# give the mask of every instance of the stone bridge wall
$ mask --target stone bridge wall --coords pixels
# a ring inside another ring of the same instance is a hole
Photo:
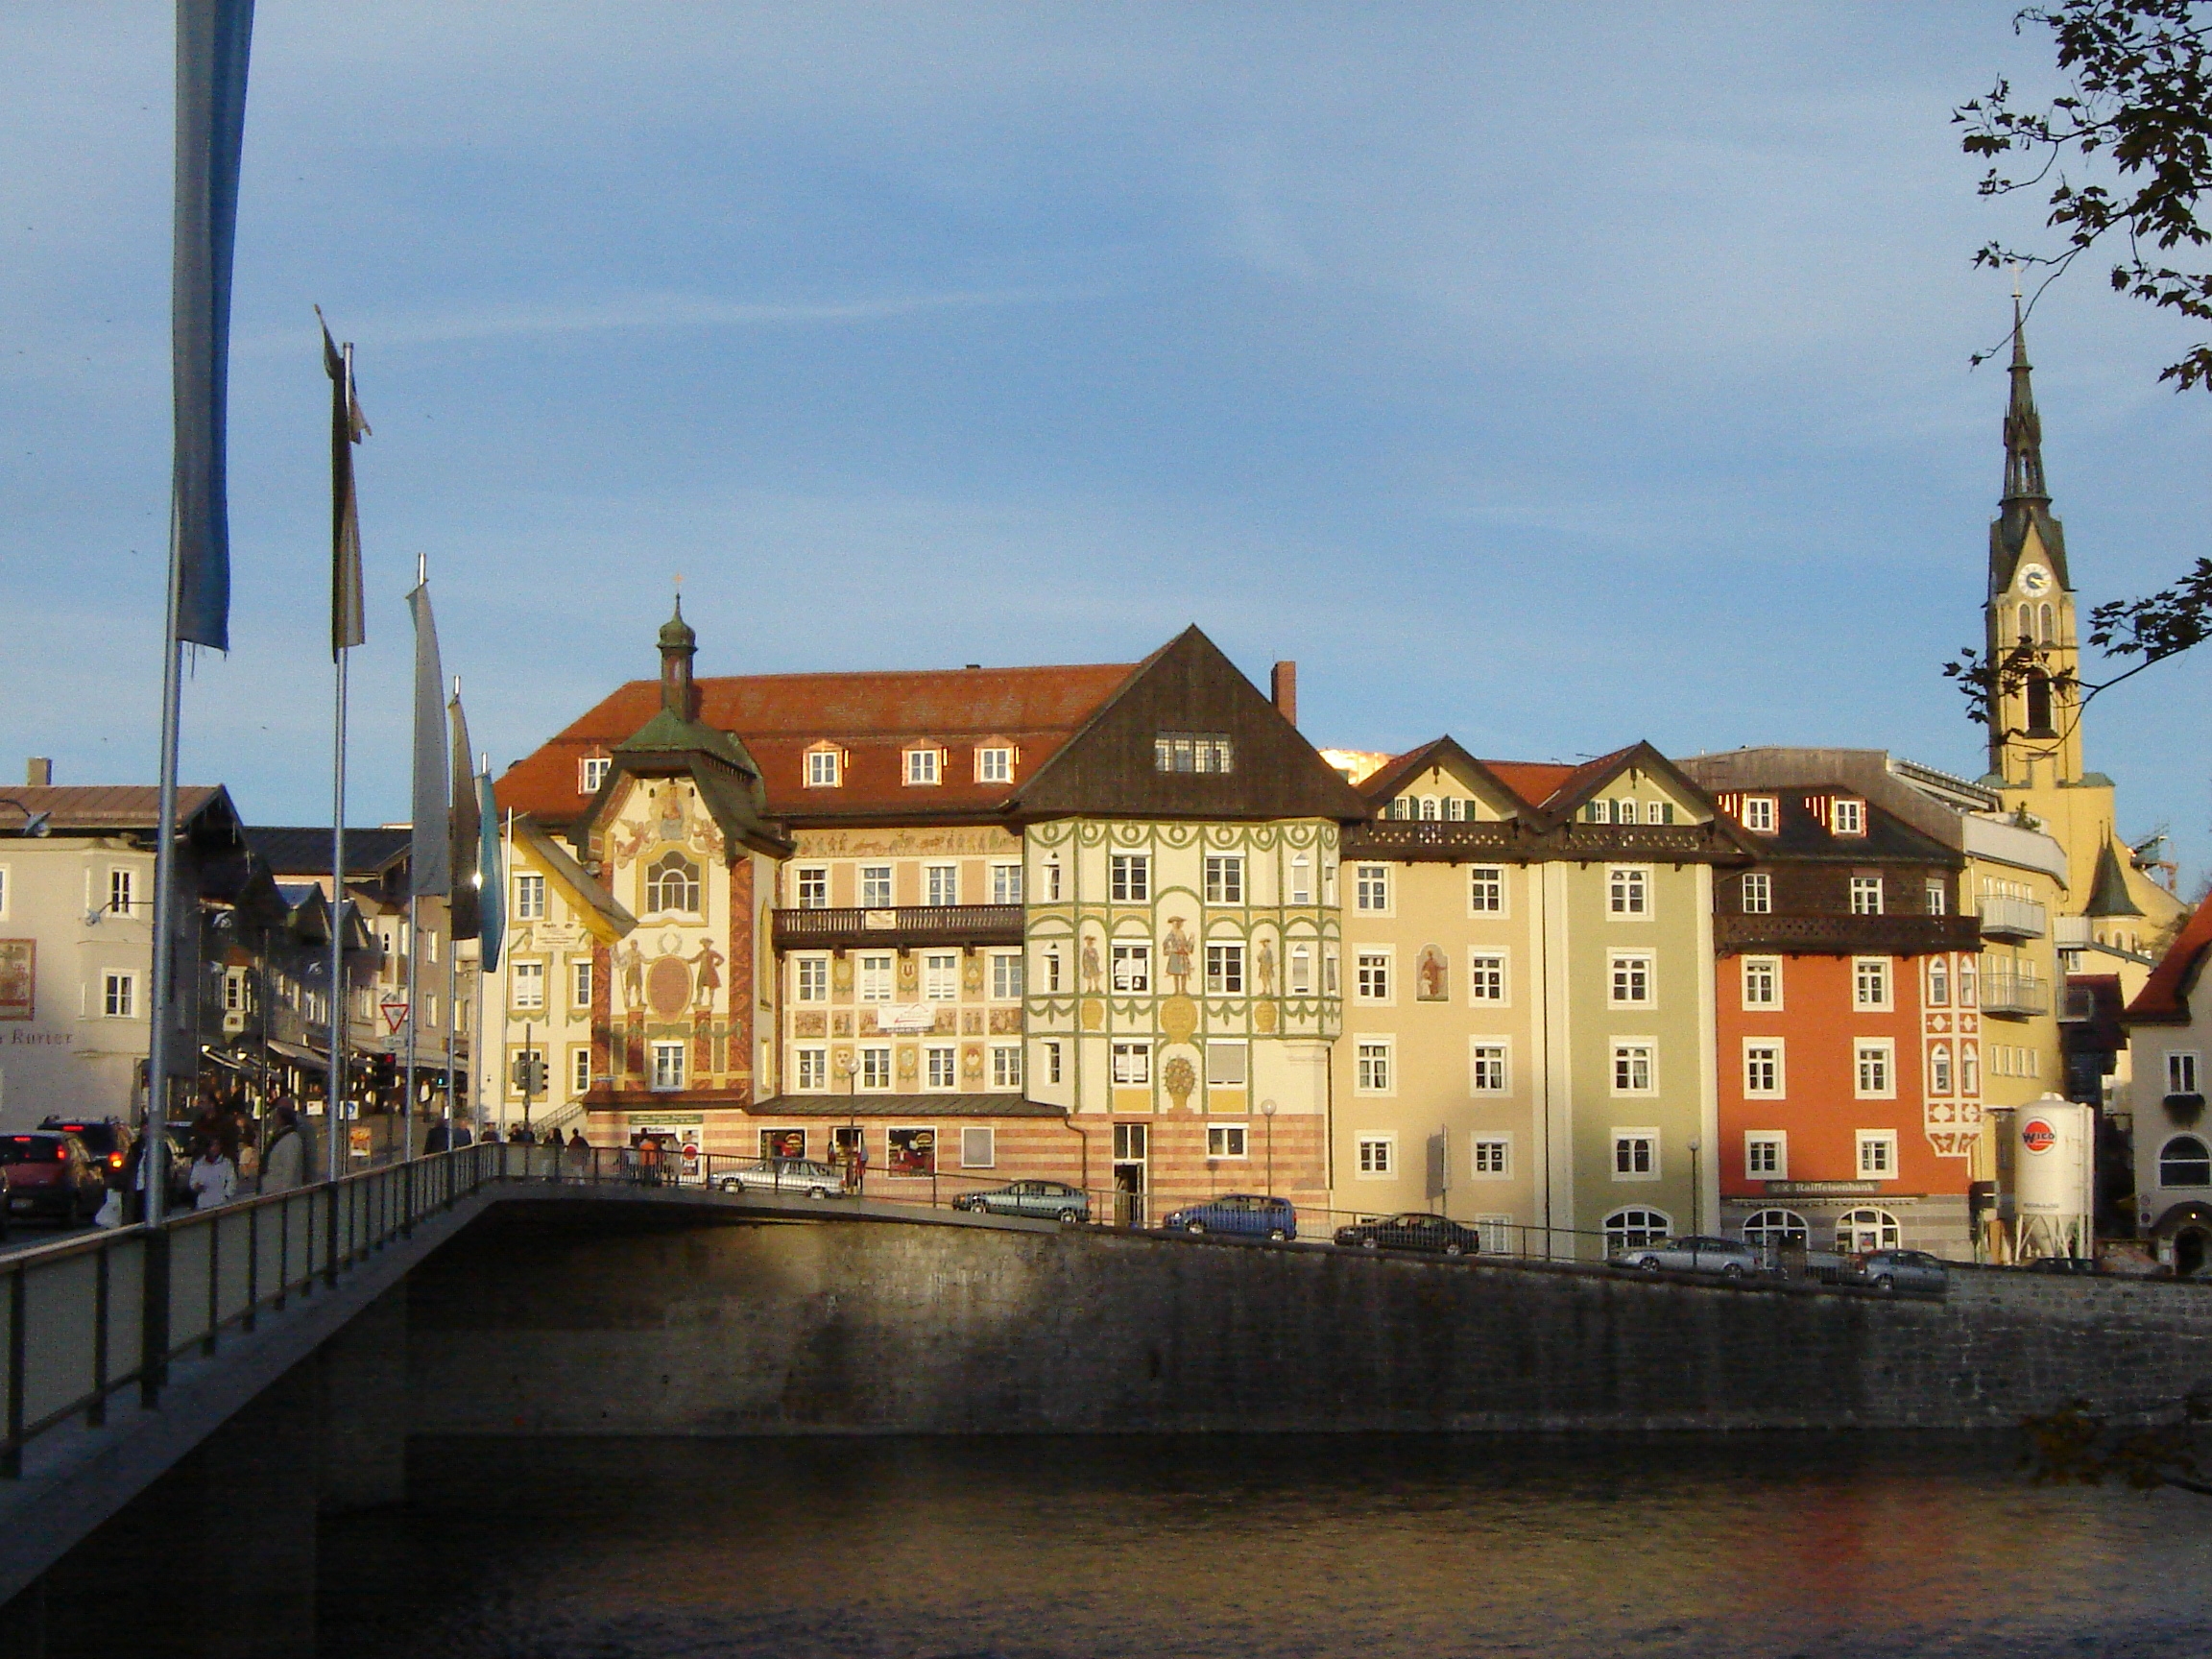
[[[728,1433],[1272,1431],[1459,1431],[2007,1427],[2075,1393],[2104,1400],[2176,1394],[2212,1380],[2212,1288],[1961,1272],[1944,1302],[1647,1282],[1569,1270],[1441,1263],[1077,1231],[1022,1233],[861,1223],[762,1224],[554,1204],[506,1204],[414,1273],[408,1311],[412,1426],[419,1433]]]

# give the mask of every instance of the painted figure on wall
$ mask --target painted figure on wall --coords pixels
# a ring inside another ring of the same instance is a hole
[[[690,959],[695,971],[694,1005],[701,1008],[710,1008],[714,1000],[714,993],[721,988],[722,980],[719,970],[726,959],[709,939],[702,942],[700,949]]]
[[[1102,973],[1102,964],[1095,936],[1086,935],[1083,944],[1080,963],[1085,992],[1094,994],[1099,991]]]
[[[1448,965],[1445,955],[1437,946],[1430,945],[1423,949],[1417,960],[1416,978],[1416,999],[1422,1001],[1438,1002],[1448,1000]]]
[[[1253,959],[1254,974],[1257,993],[1262,997],[1273,996],[1275,987],[1276,955],[1269,940],[1262,936],[1256,944]]]
[[[643,1002],[643,957],[637,943],[633,937],[614,955],[620,970],[624,1008],[627,1012],[638,1009]]]
[[[1192,971],[1193,942],[1184,930],[1184,918],[1170,918],[1169,929],[1163,941],[1163,962],[1166,974],[1174,980],[1174,992],[1177,996],[1187,995],[1187,982]]]

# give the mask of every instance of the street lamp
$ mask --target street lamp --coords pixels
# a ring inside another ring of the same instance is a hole
[[[1277,1103],[1272,1097],[1262,1101],[1261,1111],[1266,1125],[1266,1190],[1269,1195],[1273,1196],[1272,1163],[1272,1126],[1278,1108]]]
[[[12,797],[0,796],[0,804],[13,807],[24,814],[24,822],[15,831],[20,837],[44,838],[51,836],[51,810],[34,812],[29,805]]]

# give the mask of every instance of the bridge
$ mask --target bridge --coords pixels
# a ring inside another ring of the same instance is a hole
[[[956,1212],[925,1202],[718,1190],[712,1170],[643,1169],[604,1152],[579,1171],[547,1149],[492,1145],[444,1153],[170,1221],[60,1242],[0,1260],[6,1415],[0,1419],[0,1623],[18,1633],[119,1572],[141,1575],[150,1540],[182,1546],[180,1568],[239,1575],[266,1641],[227,1601],[218,1652],[299,1651],[300,1609],[270,1603],[270,1583],[311,1582],[317,1516],[401,1498],[409,1439],[456,1434],[649,1434],[2005,1428],[2071,1395],[2178,1395],[2212,1379],[2212,1292],[2196,1286],[1958,1269],[1943,1299],[1886,1299],[1866,1290],[1619,1272],[1594,1263],[1477,1258],[1449,1262]],[[49,1618],[46,1636],[0,1651],[76,1652]],[[210,1527],[234,1547],[213,1552],[188,1547]]]

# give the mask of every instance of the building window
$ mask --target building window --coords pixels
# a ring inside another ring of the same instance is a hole
[[[928,864],[924,867],[925,903],[929,906],[940,907],[956,905],[959,902],[958,891],[958,865],[949,864]]]
[[[1761,1179],[1787,1179],[1788,1168],[1786,1133],[1777,1131],[1756,1131],[1745,1134],[1745,1169],[1747,1177]]]
[[[860,865],[858,875],[859,903],[862,908],[882,909],[894,907],[893,866],[885,865]]]
[[[1977,1006],[1976,966],[1973,959],[1965,958],[1960,961],[1958,969],[1957,999],[1960,1008],[1971,1008]]]
[[[2199,1055],[2195,1052],[2169,1051],[2166,1055],[2167,1093],[2171,1094],[2199,1094]]]
[[[1155,768],[1160,773],[1229,774],[1234,769],[1234,752],[1231,737],[1221,733],[1193,733],[1162,732],[1155,738]]]
[[[830,960],[822,955],[794,958],[794,1000],[803,1003],[820,1003],[829,1001]]]
[[[1334,943],[1326,943],[1323,948],[1322,969],[1323,973],[1323,995],[1327,997],[1340,996],[1340,982],[1338,947]]]
[[[1852,915],[1879,915],[1884,913],[1884,893],[1883,878],[1878,876],[1855,876],[1850,878],[1850,905]]]
[[[1942,958],[1935,958],[1930,961],[1927,972],[1927,995],[1929,1005],[1936,1007],[1949,1006],[1950,989],[1948,967]]]
[[[1022,956],[1017,952],[994,953],[991,959],[991,996],[994,1000],[1008,1001],[1020,1000],[1024,993],[1024,965]]]
[[[1628,1208],[1616,1211],[1605,1217],[1602,1226],[1608,1253],[1649,1246],[1663,1241],[1671,1236],[1671,1220],[1665,1213],[1646,1208]]]
[[[828,1053],[826,1048],[818,1046],[799,1046],[795,1051],[795,1088],[802,1092],[819,1092],[828,1088]]]
[[[1743,1238],[1745,1242],[1754,1246],[1803,1246],[1809,1243],[1810,1232],[1805,1218],[1796,1213],[1782,1209],[1769,1209],[1754,1213],[1743,1224]]]
[[[1508,1058],[1506,1045],[1494,1041],[1477,1041],[1470,1046],[1471,1094],[1481,1095],[1505,1094],[1508,1089]]]
[[[1062,1044],[1056,1040],[1046,1042],[1043,1045],[1046,1061],[1046,1083],[1057,1085],[1063,1081],[1062,1063]]]
[[[1225,1158],[1241,1159],[1247,1157],[1247,1131],[1244,1125],[1209,1125],[1207,1135],[1207,1157],[1212,1158]]]
[[[1776,802],[1774,797],[1754,796],[1744,799],[1743,822],[1746,830],[1761,833],[1771,833],[1775,830]]]
[[[1925,908],[1927,914],[1939,916],[1948,913],[1948,891],[1945,881],[1932,878],[1925,884]]]
[[[1857,958],[1854,962],[1854,1005],[1861,1009],[1888,1009],[1891,1004],[1891,986],[1890,964],[1887,958]]]
[[[1205,882],[1206,902],[1210,904],[1241,905],[1244,902],[1244,857],[1239,854],[1207,854],[1205,860]]]
[[[518,960],[513,963],[513,1007],[517,1010],[528,1011],[541,1010],[545,1005],[545,963],[541,960]]]
[[[1046,949],[1043,959],[1046,971],[1046,982],[1044,988],[1047,993],[1059,993],[1063,987],[1063,960],[1059,946],[1053,945]]]
[[[1311,949],[1304,943],[1292,946],[1289,954],[1289,992],[1296,996],[1310,995],[1311,991]]]
[[[886,1173],[895,1176],[929,1176],[936,1173],[937,1162],[936,1155],[937,1136],[934,1127],[891,1127],[886,1134]]]
[[[1116,854],[1110,855],[1110,874],[1109,894],[1111,902],[1118,903],[1148,902],[1150,896],[1149,870],[1149,855],[1141,854]]]
[[[1355,867],[1356,910],[1369,913],[1386,913],[1389,908],[1389,867],[1382,865],[1360,864]]]
[[[1143,994],[1149,991],[1150,947],[1148,943],[1115,943],[1111,949],[1112,988],[1117,994]]]
[[[1863,1179],[1893,1179],[1897,1172],[1896,1137],[1894,1131],[1859,1131],[1856,1136],[1858,1175]]]
[[[1023,867],[1017,863],[998,863],[991,866],[992,883],[992,902],[999,906],[1020,905],[1023,902]]]
[[[593,983],[592,961],[589,958],[581,958],[571,961],[571,1007],[588,1010],[592,1000]]]
[[[684,1089],[685,1082],[685,1064],[686,1045],[680,1042],[657,1042],[652,1045],[651,1088],[656,1091],[678,1091]]]
[[[1385,951],[1359,950],[1356,955],[1356,998],[1362,1002],[1384,1003],[1391,999],[1390,954]]]
[[[1612,1048],[1613,1093],[1617,1094],[1647,1094],[1653,1091],[1653,1049],[1648,1042],[1615,1043]]]
[[[135,974],[117,971],[104,974],[103,988],[103,1009],[106,1016],[113,1018],[133,1018],[135,1014]]]
[[[1930,1051],[1930,1093],[1936,1095],[1950,1095],[1953,1090],[1953,1070],[1950,1047],[1944,1044],[1936,1044]]]
[[[1608,872],[1609,914],[1618,917],[1642,917],[1649,915],[1648,872],[1640,868],[1615,868]]]
[[[1209,995],[1240,996],[1244,991],[1245,947],[1240,943],[1209,943],[1206,947],[1206,987]]]
[[[1247,1085],[1249,1048],[1246,1043],[1233,1041],[1211,1041],[1206,1044],[1206,1081],[1209,1087],[1241,1089]]]
[[[1023,1086],[1022,1048],[1017,1044],[998,1044],[990,1047],[990,1087],[996,1091],[1020,1091]]]
[[[1856,1046],[1856,1094],[1863,1099],[1893,1096],[1893,1047],[1888,1040],[1876,1042],[1862,1042]]]
[[[888,1003],[892,998],[894,968],[894,957],[886,953],[862,954],[858,960],[856,975],[858,1001],[872,1003]]]
[[[1742,909],[1743,914],[1762,915],[1771,913],[1772,903],[1771,875],[1765,872],[1753,872],[1743,876],[1741,888]]]
[[[1311,902],[1310,860],[1306,853],[1299,853],[1291,859],[1289,902],[1294,905],[1305,905]]]
[[[544,920],[545,914],[545,879],[542,875],[523,873],[515,877],[515,918],[517,922]]]
[[[811,787],[835,787],[840,785],[841,766],[841,752],[832,748],[810,750],[806,756],[806,786]]]
[[[108,909],[112,913],[123,916],[132,915],[134,886],[134,872],[127,868],[116,868],[109,871]]]
[[[700,908],[700,887],[698,867],[681,854],[670,851],[652,865],[647,881],[646,906],[649,913],[675,913],[697,915]]]
[[[1832,832],[1837,835],[1860,836],[1865,834],[1864,803],[1855,799],[1837,799],[1832,804]]]
[[[571,1049],[571,1065],[570,1094],[582,1095],[589,1091],[591,1081],[590,1069],[590,1049],[587,1046],[578,1046]]]
[[[2212,1150],[2200,1138],[2183,1135],[2170,1140],[2161,1147],[2158,1157],[2158,1178],[2161,1188],[2212,1188]]]
[[[922,963],[923,999],[933,1001],[953,1001],[958,998],[960,958],[958,952],[930,952],[924,955]]]
[[[1511,1137],[1478,1135],[1473,1138],[1473,1174],[1478,1179],[1505,1179],[1511,1177]]]
[[[1779,958],[1748,957],[1742,960],[1742,1005],[1745,1008],[1776,1009],[1782,1007],[1782,964]]]
[[[908,786],[933,786],[940,782],[940,751],[934,747],[910,749],[905,752],[904,781]]]
[[[871,1091],[889,1091],[892,1081],[892,1050],[888,1045],[861,1046],[858,1052],[857,1084],[860,1089]]]
[[[1964,1096],[1972,1096],[1978,1094],[1978,1052],[1974,1046],[1961,1042],[1959,1054],[1960,1094]]]
[[[923,1052],[926,1089],[935,1092],[949,1092],[958,1087],[958,1056],[956,1047],[950,1045],[930,1045],[925,1046]]]
[[[823,866],[802,866],[795,871],[796,907],[811,909],[827,908],[830,903],[828,868]]]
[[[1112,1047],[1112,1080],[1118,1086],[1144,1086],[1149,1084],[1151,1072],[1151,1049],[1148,1044],[1138,1042],[1116,1042]]]
[[[1006,783],[1011,781],[1013,766],[1013,749],[1001,746],[978,748],[975,754],[975,774],[977,782]]]
[[[1849,1253],[1897,1247],[1901,1242],[1901,1229],[1895,1215],[1880,1209],[1858,1209],[1846,1213],[1838,1219],[1836,1244],[1839,1252]]]
[[[1386,1094],[1392,1092],[1392,1045],[1388,1039],[1360,1039],[1356,1044],[1356,1091],[1367,1094]]]
[[[1503,868],[1479,866],[1471,869],[1469,878],[1469,908],[1472,915],[1503,915],[1505,911],[1505,873]]]
[[[592,796],[603,786],[611,767],[611,757],[586,757],[582,762],[582,793]]]
[[[1611,956],[1609,978],[1609,1000],[1615,1005],[1649,1006],[1652,999],[1653,958],[1646,953],[1617,953]]]
[[[1395,1166],[1395,1136],[1360,1136],[1356,1142],[1356,1166],[1358,1177],[1382,1178],[1393,1174]]]
[[[1747,1042],[1744,1047],[1744,1092],[1746,1095],[1774,1098],[1784,1095],[1784,1046],[1777,1039]]]
[[[1617,1130],[1613,1132],[1613,1175],[1616,1180],[1655,1180],[1659,1178],[1658,1131],[1646,1129]]]
[[[1478,952],[1470,955],[1469,972],[1469,998],[1471,1002],[1503,1005],[1507,1001],[1507,978],[1506,956],[1501,953]]]

